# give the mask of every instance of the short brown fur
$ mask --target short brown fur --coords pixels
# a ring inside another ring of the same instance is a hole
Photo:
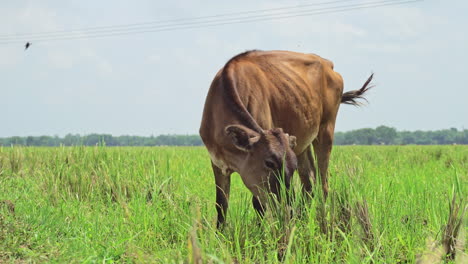
[[[332,146],[335,123],[340,103],[357,104],[356,99],[363,98],[363,94],[369,89],[370,77],[361,89],[343,93],[343,81],[341,76],[333,70],[333,63],[316,55],[284,51],[250,51],[235,56],[217,73],[212,83],[206,99],[200,130],[201,137],[211,156],[217,191],[218,226],[224,222],[229,196],[230,178],[231,172],[238,172],[245,184],[254,195],[253,202],[255,208],[261,213],[264,200],[261,192],[262,188],[277,194],[278,190],[271,186],[271,174],[283,171],[287,186],[293,173],[297,169],[306,192],[311,192],[312,184],[316,182],[315,163],[310,149],[313,145],[321,178],[323,192],[326,198],[328,192],[327,169]],[[278,164],[273,157],[283,157],[283,164]]]

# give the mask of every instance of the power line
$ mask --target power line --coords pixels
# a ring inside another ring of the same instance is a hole
[[[50,36],[26,36],[18,38],[8,38],[0,39],[0,44],[16,43],[23,42],[27,40],[36,41],[62,40],[72,39],[93,38],[122,35],[148,33],[152,32],[169,31],[183,29],[197,28],[222,25],[251,22],[270,20],[282,19],[302,16],[306,16],[345,11],[383,6],[402,4],[421,1],[423,0],[417,0],[393,1],[388,0],[384,1],[376,1],[358,4],[337,6],[326,8],[285,12],[263,15],[238,17],[205,21],[198,21],[182,23],[174,23],[165,25],[146,27],[142,27],[130,29],[117,29],[102,30],[98,32],[79,32]]]
[[[0,35],[0,39],[15,37],[27,36],[46,35],[59,33],[62,34],[62,33],[77,32],[82,33],[86,31],[93,31],[103,29],[122,29],[135,27],[149,25],[173,23],[176,22],[203,20],[222,17],[223,18],[234,16],[245,15],[249,14],[264,13],[274,11],[278,11],[290,9],[294,9],[306,7],[326,5],[332,5],[337,3],[350,2],[361,1],[359,0],[337,0],[335,1],[324,2],[318,3],[308,4],[304,4],[292,6],[275,8],[255,10],[236,12],[226,13],[214,15],[194,17],[172,19],[166,20],[160,20],[138,23],[125,24],[117,25],[105,26],[89,27],[78,29],[48,31],[32,33],[20,33],[8,34]]]
[[[334,1],[285,7],[259,10],[215,15],[207,16],[203,17],[187,18],[168,20],[164,20],[142,23],[138,23],[115,26],[97,27],[71,30],[53,31],[38,33],[20,34],[0,35],[0,40],[9,40],[24,36],[21,38],[42,37],[55,37],[67,34],[67,35],[80,34],[108,33],[114,31],[148,29],[155,27],[150,25],[159,25],[157,27],[172,26],[207,23],[220,21],[220,19],[212,20],[206,20],[212,18],[222,17],[222,20],[233,20],[245,18],[251,18],[252,16],[238,16],[240,15],[256,13],[261,13],[291,9],[296,9],[301,7],[305,7],[334,4],[339,3],[357,1],[355,0],[341,0],[339,1]],[[275,15],[279,15],[291,13],[303,13],[309,11],[316,11],[354,6],[387,2],[400,2],[403,0],[387,0],[376,1],[347,5],[335,6],[327,8],[318,9],[300,10],[285,12],[261,15],[262,17]],[[225,16],[235,16],[237,17],[230,18]],[[175,22],[184,22],[182,23],[173,23]],[[135,28],[130,28],[128,27],[137,27]],[[195,21],[197,20],[203,20],[201,21]]]
[[[386,0],[382,1],[375,1],[356,4],[342,5],[330,7],[301,10],[297,10],[267,14],[244,16],[227,18],[225,17],[216,19],[197,21],[208,17],[201,17],[189,19],[170,20],[171,21],[188,21],[180,23],[168,23],[169,20],[158,22],[167,24],[149,26],[148,23],[157,23],[155,22],[140,23],[142,26],[131,28],[119,28],[123,26],[114,26],[114,28],[102,29],[102,27],[96,27],[90,32],[78,32],[77,30],[65,31],[61,34],[54,32],[55,35],[39,35],[40,33],[33,35],[25,35],[21,37],[0,37],[0,44],[22,43],[27,40],[37,42],[78,39],[85,39],[106,37],[155,32],[169,31],[185,29],[201,28],[224,25],[233,24],[254,22],[272,20],[286,19],[296,17],[310,16],[331,13],[341,12],[379,7],[405,4],[422,1],[424,0],[411,0],[395,1]],[[297,8],[297,6],[293,7],[275,8],[274,11]],[[329,3],[347,2],[351,0],[345,1],[334,1]],[[222,16],[220,15],[214,15],[210,18]],[[265,10],[259,10],[256,12],[265,12]],[[247,11],[241,13],[252,12],[256,11]],[[49,34],[52,32],[47,32],[43,34]],[[99,28],[103,30],[93,30]],[[239,14],[240,13],[230,13],[232,14]],[[271,12],[273,9],[269,9]]]

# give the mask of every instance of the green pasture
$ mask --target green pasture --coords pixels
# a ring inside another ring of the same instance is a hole
[[[437,251],[454,204],[459,207],[458,217],[467,205],[468,181],[468,146],[334,146],[330,164],[330,196],[324,202],[318,187],[313,198],[302,197],[297,174],[294,179],[295,198],[290,208],[282,202],[278,205],[272,202],[263,220],[258,217],[251,205],[251,196],[237,174],[233,175],[227,223],[222,230],[216,231],[215,187],[207,150],[200,147],[0,147],[0,263],[115,263],[276,263],[281,261],[285,263],[415,263],[418,256]],[[459,225],[459,241],[467,231],[466,216]],[[459,261],[468,250],[463,243],[455,261]]]

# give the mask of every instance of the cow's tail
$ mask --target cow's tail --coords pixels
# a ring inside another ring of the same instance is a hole
[[[374,86],[373,85],[369,85],[373,78],[373,74],[370,75],[370,76],[364,84],[361,89],[357,90],[354,90],[343,93],[341,101],[341,103],[346,104],[357,106],[361,105],[361,103],[356,100],[361,99],[367,101],[367,100],[364,96],[365,93]]]

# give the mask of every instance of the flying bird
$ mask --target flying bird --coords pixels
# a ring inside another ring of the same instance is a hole
[[[25,50],[29,48],[31,45],[31,43],[30,42],[26,42],[25,46]]]

